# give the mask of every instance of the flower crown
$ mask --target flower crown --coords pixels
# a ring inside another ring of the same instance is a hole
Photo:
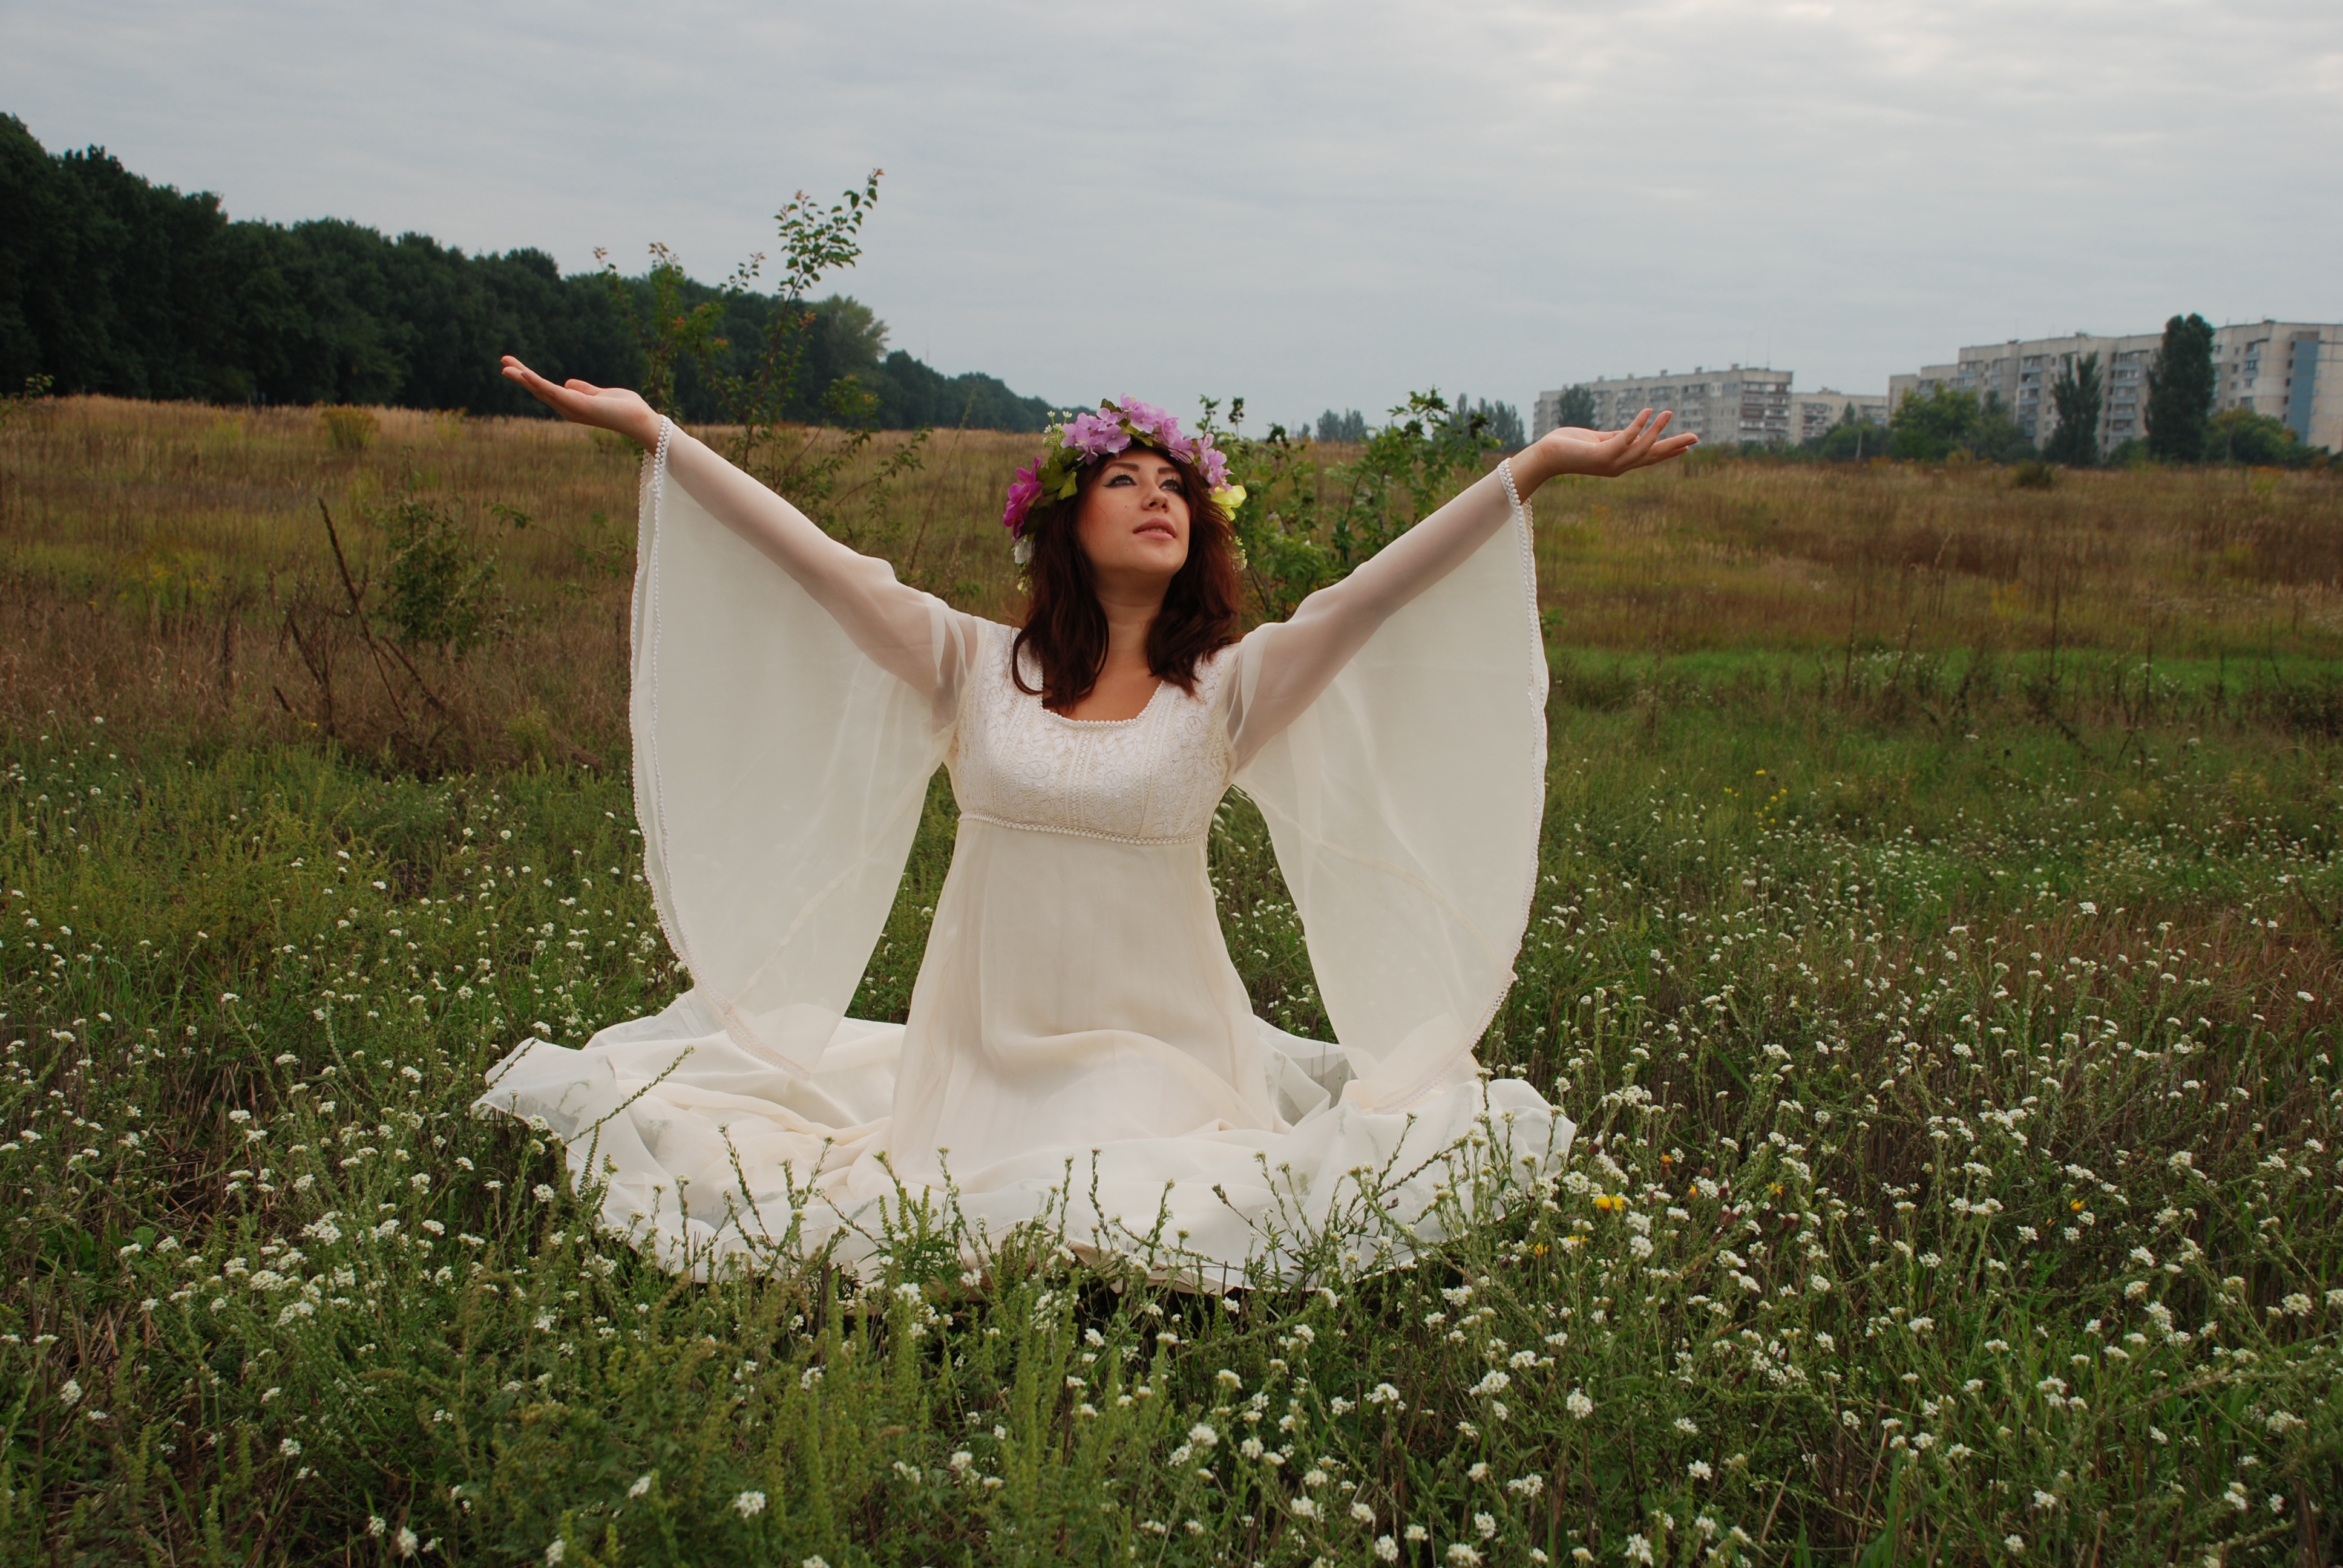
[[[1245,499],[1243,487],[1227,483],[1227,460],[1207,434],[1190,437],[1170,413],[1126,396],[1120,403],[1103,399],[1097,413],[1083,413],[1049,429],[1058,441],[1042,455],[1018,471],[1009,488],[1001,522],[1014,540],[1013,558],[1021,568],[1031,560],[1031,544],[1023,532],[1031,508],[1041,501],[1069,498],[1075,494],[1082,467],[1140,444],[1195,466],[1210,487],[1212,501],[1231,512]]]

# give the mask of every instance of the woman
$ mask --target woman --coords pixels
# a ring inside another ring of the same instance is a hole
[[[1686,450],[1648,411],[1623,432],[1554,431],[1279,622],[1236,638],[1238,586],[1221,454],[1160,410],[1125,399],[1059,427],[1012,487],[1005,518],[1033,596],[1021,629],[983,621],[898,582],[625,390],[550,384],[508,357],[505,372],[568,419],[623,433],[648,449],[636,603],[633,714],[638,808],[663,924],[695,987],[660,1015],[605,1030],[582,1051],[531,1040],[493,1072],[483,1107],[538,1120],[568,1141],[572,1172],[606,1183],[603,1215],[695,1271],[728,1254],[835,1243],[847,1259],[874,1258],[921,1200],[957,1207],[968,1251],[1039,1218],[1073,1245],[1220,1284],[1315,1267],[1373,1268],[1560,1160],[1572,1128],[1525,1082],[1481,1080],[1470,1052],[1503,996],[1529,909],[1543,799],[1545,677],[1522,500],[1554,474],[1620,475]],[[1340,1045],[1296,1039],[1255,1019],[1222,940],[1205,862],[1212,815],[1233,782],[1263,809]],[[960,809],[955,853],[903,1027],[842,1017],[890,909],[930,774],[946,764]]]

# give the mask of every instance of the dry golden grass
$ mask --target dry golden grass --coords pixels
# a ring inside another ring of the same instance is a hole
[[[0,710],[19,725],[76,708],[151,729],[246,739],[332,732],[348,748],[403,765],[610,762],[625,747],[626,621],[637,454],[610,437],[535,419],[474,419],[400,410],[241,410],[75,397],[31,406],[0,437]],[[1540,589],[1559,645],[1642,656],[1753,649],[1846,658],[1865,650],[2083,648],[2117,655],[2324,662],[2343,654],[2343,483],[2328,476],[2227,470],[2063,474],[2050,491],[2023,489],[1993,467],[1834,467],[1724,459],[1694,462],[1617,482],[1564,481],[1540,498]],[[1014,614],[1013,572],[996,526],[1000,494],[1032,438],[989,432],[941,432],[880,510],[850,495],[839,509],[850,542],[894,560],[902,578],[981,614]],[[333,515],[358,581],[379,570],[386,543],[367,518],[407,495],[451,508],[499,564],[510,635],[466,658],[400,654],[357,636],[319,508]]]
[[[347,747],[402,763],[609,762],[625,746],[626,637],[638,459],[631,446],[591,431],[534,419],[480,420],[381,408],[363,447],[319,409],[237,410],[75,397],[35,406],[0,436],[0,711],[21,727],[59,709],[100,713],[140,730],[240,739],[301,737],[330,727]],[[462,659],[412,653],[413,675],[327,613],[347,604],[320,510],[331,514],[358,584],[379,573],[385,545],[367,515],[410,494],[452,508],[499,565],[511,635]],[[851,509],[857,544],[890,555],[909,579],[987,614],[1005,613],[1013,578],[997,534],[980,525],[1031,441],[989,432],[943,432],[929,445],[925,467],[877,518]],[[333,702],[287,624],[322,632]],[[498,508],[527,514],[518,528]]]
[[[1569,480],[1544,492],[1537,542],[1542,595],[1561,614],[1560,640],[1582,647],[1676,652],[1706,648],[1951,648],[2026,649],[2061,646],[2212,658],[2224,653],[2331,658],[2343,651],[2343,484],[2327,476],[2227,469],[2061,473],[2050,491],[2018,488],[2009,470],[1874,463],[1861,467],[1726,460],[1683,465],[1610,485]]]

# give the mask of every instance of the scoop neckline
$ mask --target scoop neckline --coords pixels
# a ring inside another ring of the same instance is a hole
[[[1041,712],[1061,723],[1091,728],[1111,728],[1137,724],[1147,717],[1172,682],[1159,678],[1158,683],[1147,702],[1139,712],[1127,718],[1116,719],[1078,719],[1055,712],[1037,695],[1035,700],[1041,705]]]

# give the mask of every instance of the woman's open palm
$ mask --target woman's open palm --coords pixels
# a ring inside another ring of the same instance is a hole
[[[602,387],[576,377],[558,386],[529,368],[515,356],[502,356],[503,373],[567,420],[626,435],[646,448],[657,444],[660,418],[639,393],[628,388]]]
[[[1611,477],[1675,458],[1697,444],[1697,435],[1661,436],[1673,417],[1671,412],[1644,409],[1623,429],[1604,433],[1575,427],[1556,428],[1541,438],[1554,473]]]

